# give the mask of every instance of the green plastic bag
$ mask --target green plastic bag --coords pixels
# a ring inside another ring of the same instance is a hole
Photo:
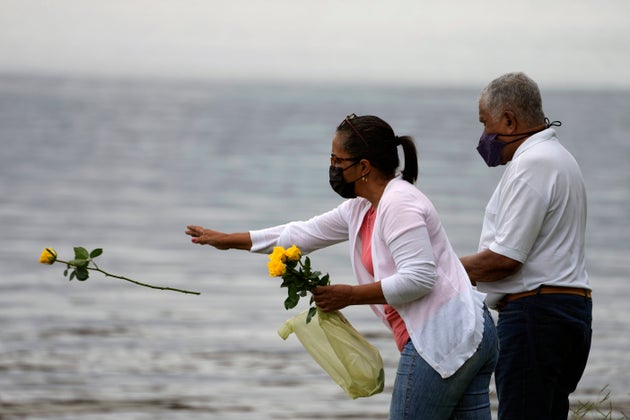
[[[326,313],[319,310],[307,325],[306,320],[307,310],[286,321],[277,332],[285,340],[293,332],[313,358],[344,391],[352,398],[366,397],[382,392],[384,385],[384,372],[382,359],[379,351],[364,338],[360,334],[339,311]]]

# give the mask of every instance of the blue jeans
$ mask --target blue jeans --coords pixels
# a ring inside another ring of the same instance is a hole
[[[575,390],[585,368],[591,343],[592,300],[585,297],[569,295],[537,295],[508,302],[499,314],[498,331],[500,342],[500,356],[495,375],[499,405],[499,420],[528,420],[567,419],[569,408],[569,394]]]
[[[411,341],[403,348],[392,395],[390,410],[390,420],[429,420],[454,419],[491,420],[489,393],[489,385],[498,357],[498,340],[495,325],[488,310],[484,308],[484,332],[482,341],[473,356],[452,376],[444,379],[417,353]]]

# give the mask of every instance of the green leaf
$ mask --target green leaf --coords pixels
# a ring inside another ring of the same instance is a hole
[[[75,270],[73,271],[72,271],[71,275],[70,273],[69,281],[72,281],[75,277],[76,279],[76,270]]]
[[[312,317],[316,315],[317,311],[317,308],[315,307],[310,307],[306,319],[306,324],[307,324],[311,321]]]
[[[66,278],[68,275],[69,270],[67,269],[65,269],[63,273]]]
[[[85,248],[81,247],[74,247],[75,257],[75,259],[89,259],[89,254],[88,252]]]
[[[91,258],[95,258],[99,256],[103,253],[103,249],[101,248],[96,248],[90,253],[89,257]]]
[[[329,278],[329,274],[326,274],[326,275],[322,277],[318,283],[318,284],[323,286],[331,284],[330,283]]]
[[[85,268],[87,267],[89,263],[89,259],[77,259],[69,261],[69,265],[71,265],[77,268]]]
[[[87,269],[83,268],[77,268],[76,271],[76,276],[78,280],[83,281],[87,280],[89,277],[89,273]]]
[[[290,285],[288,288],[288,296],[284,303],[285,309],[290,309],[294,307],[298,304],[300,298],[298,294],[298,292],[294,285]]]
[[[298,303],[299,302],[299,298],[300,297],[295,294],[290,295],[285,299],[284,304],[286,310],[291,309],[295,307]]]

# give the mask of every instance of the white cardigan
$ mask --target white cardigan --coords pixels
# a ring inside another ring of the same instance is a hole
[[[363,198],[349,199],[334,209],[311,219],[250,232],[252,243],[251,252],[271,252],[274,246],[298,246],[304,254],[344,241],[349,241],[351,262],[359,283],[364,284],[380,280],[386,301],[397,310],[404,321],[412,341],[419,354],[444,378],[451,376],[474,354],[483,336],[483,302],[485,295],[474,290],[463,267],[451,246],[434,207],[427,197],[414,186],[398,177],[389,182],[378,205],[372,240],[372,254],[374,269],[373,278],[360,262],[361,246],[359,231],[371,203]],[[388,327],[382,305],[371,305],[375,312]]]

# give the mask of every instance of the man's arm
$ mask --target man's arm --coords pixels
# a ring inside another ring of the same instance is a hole
[[[470,278],[472,284],[475,285],[479,282],[490,282],[499,281],[510,275],[515,273],[521,268],[522,263],[518,261],[486,249],[478,253],[459,258]]]

